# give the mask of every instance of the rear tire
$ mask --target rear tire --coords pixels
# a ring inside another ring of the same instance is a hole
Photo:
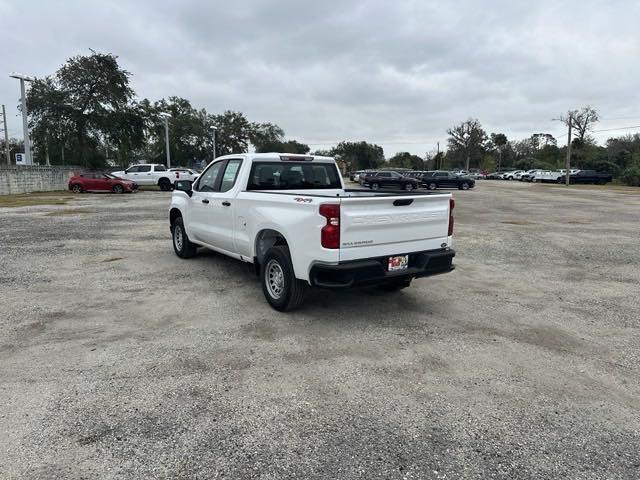
[[[408,191],[412,191],[413,189],[414,188],[412,183],[408,183],[403,186],[404,190]]]
[[[370,188],[373,190],[379,190],[380,187],[378,183],[374,183],[372,184],[371,184]]]
[[[398,280],[385,284],[379,286],[380,289],[386,291],[390,292],[397,291],[401,290],[410,286],[412,279],[404,279],[402,280]]]
[[[170,191],[171,189],[171,183],[168,179],[164,178],[163,178],[159,180],[158,185],[159,186],[161,191]]]
[[[83,191],[82,186],[78,184],[74,184],[73,186],[72,184],[71,191],[74,193],[82,193]]]
[[[437,188],[437,184],[432,182],[427,185],[427,189],[432,190],[436,190]]]
[[[175,219],[171,229],[173,247],[177,256],[181,258],[190,258],[197,254],[197,246],[190,241],[185,230],[182,217],[179,217]]]
[[[290,311],[299,307],[303,302],[307,286],[306,282],[299,280],[295,276],[288,248],[285,246],[275,246],[268,249],[262,261],[260,267],[260,276],[263,292],[267,301],[275,310],[282,311]]]
[[[469,184],[466,182],[465,182],[461,184],[459,188],[461,190],[468,190],[469,188]]]

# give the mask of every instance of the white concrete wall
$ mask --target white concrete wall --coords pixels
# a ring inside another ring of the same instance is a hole
[[[75,168],[68,167],[21,166],[17,167],[0,167],[0,195],[23,193],[42,191],[49,191],[64,190],[68,189],[68,179],[74,174]]]

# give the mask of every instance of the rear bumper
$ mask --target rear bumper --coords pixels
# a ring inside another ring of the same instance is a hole
[[[405,270],[390,273],[387,269],[388,256],[345,262],[334,265],[317,264],[312,267],[310,273],[310,282],[312,286],[323,288],[344,289],[364,287],[388,283],[399,280],[430,276],[450,272],[455,268],[452,261],[456,251],[450,249],[439,249],[409,253],[409,267]]]

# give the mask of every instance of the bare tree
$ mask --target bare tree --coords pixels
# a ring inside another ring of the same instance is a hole
[[[460,151],[465,155],[466,163],[466,170],[469,171],[471,156],[475,153],[481,151],[483,145],[487,139],[487,135],[480,123],[478,119],[470,119],[446,131],[449,135],[448,143],[451,150],[456,150]]]
[[[561,116],[559,120],[563,121],[568,127],[570,122],[572,127],[576,133],[576,137],[582,144],[588,137],[588,132],[592,129],[594,124],[598,122],[600,118],[596,110],[590,106],[586,106],[579,110],[572,110],[568,112],[566,116]]]

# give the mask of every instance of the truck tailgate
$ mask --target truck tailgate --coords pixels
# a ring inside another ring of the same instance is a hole
[[[448,234],[450,194],[419,194],[411,195],[376,197],[363,197],[341,198],[341,236],[340,261],[345,261],[389,255],[396,255],[418,251],[439,249],[450,245]]]

